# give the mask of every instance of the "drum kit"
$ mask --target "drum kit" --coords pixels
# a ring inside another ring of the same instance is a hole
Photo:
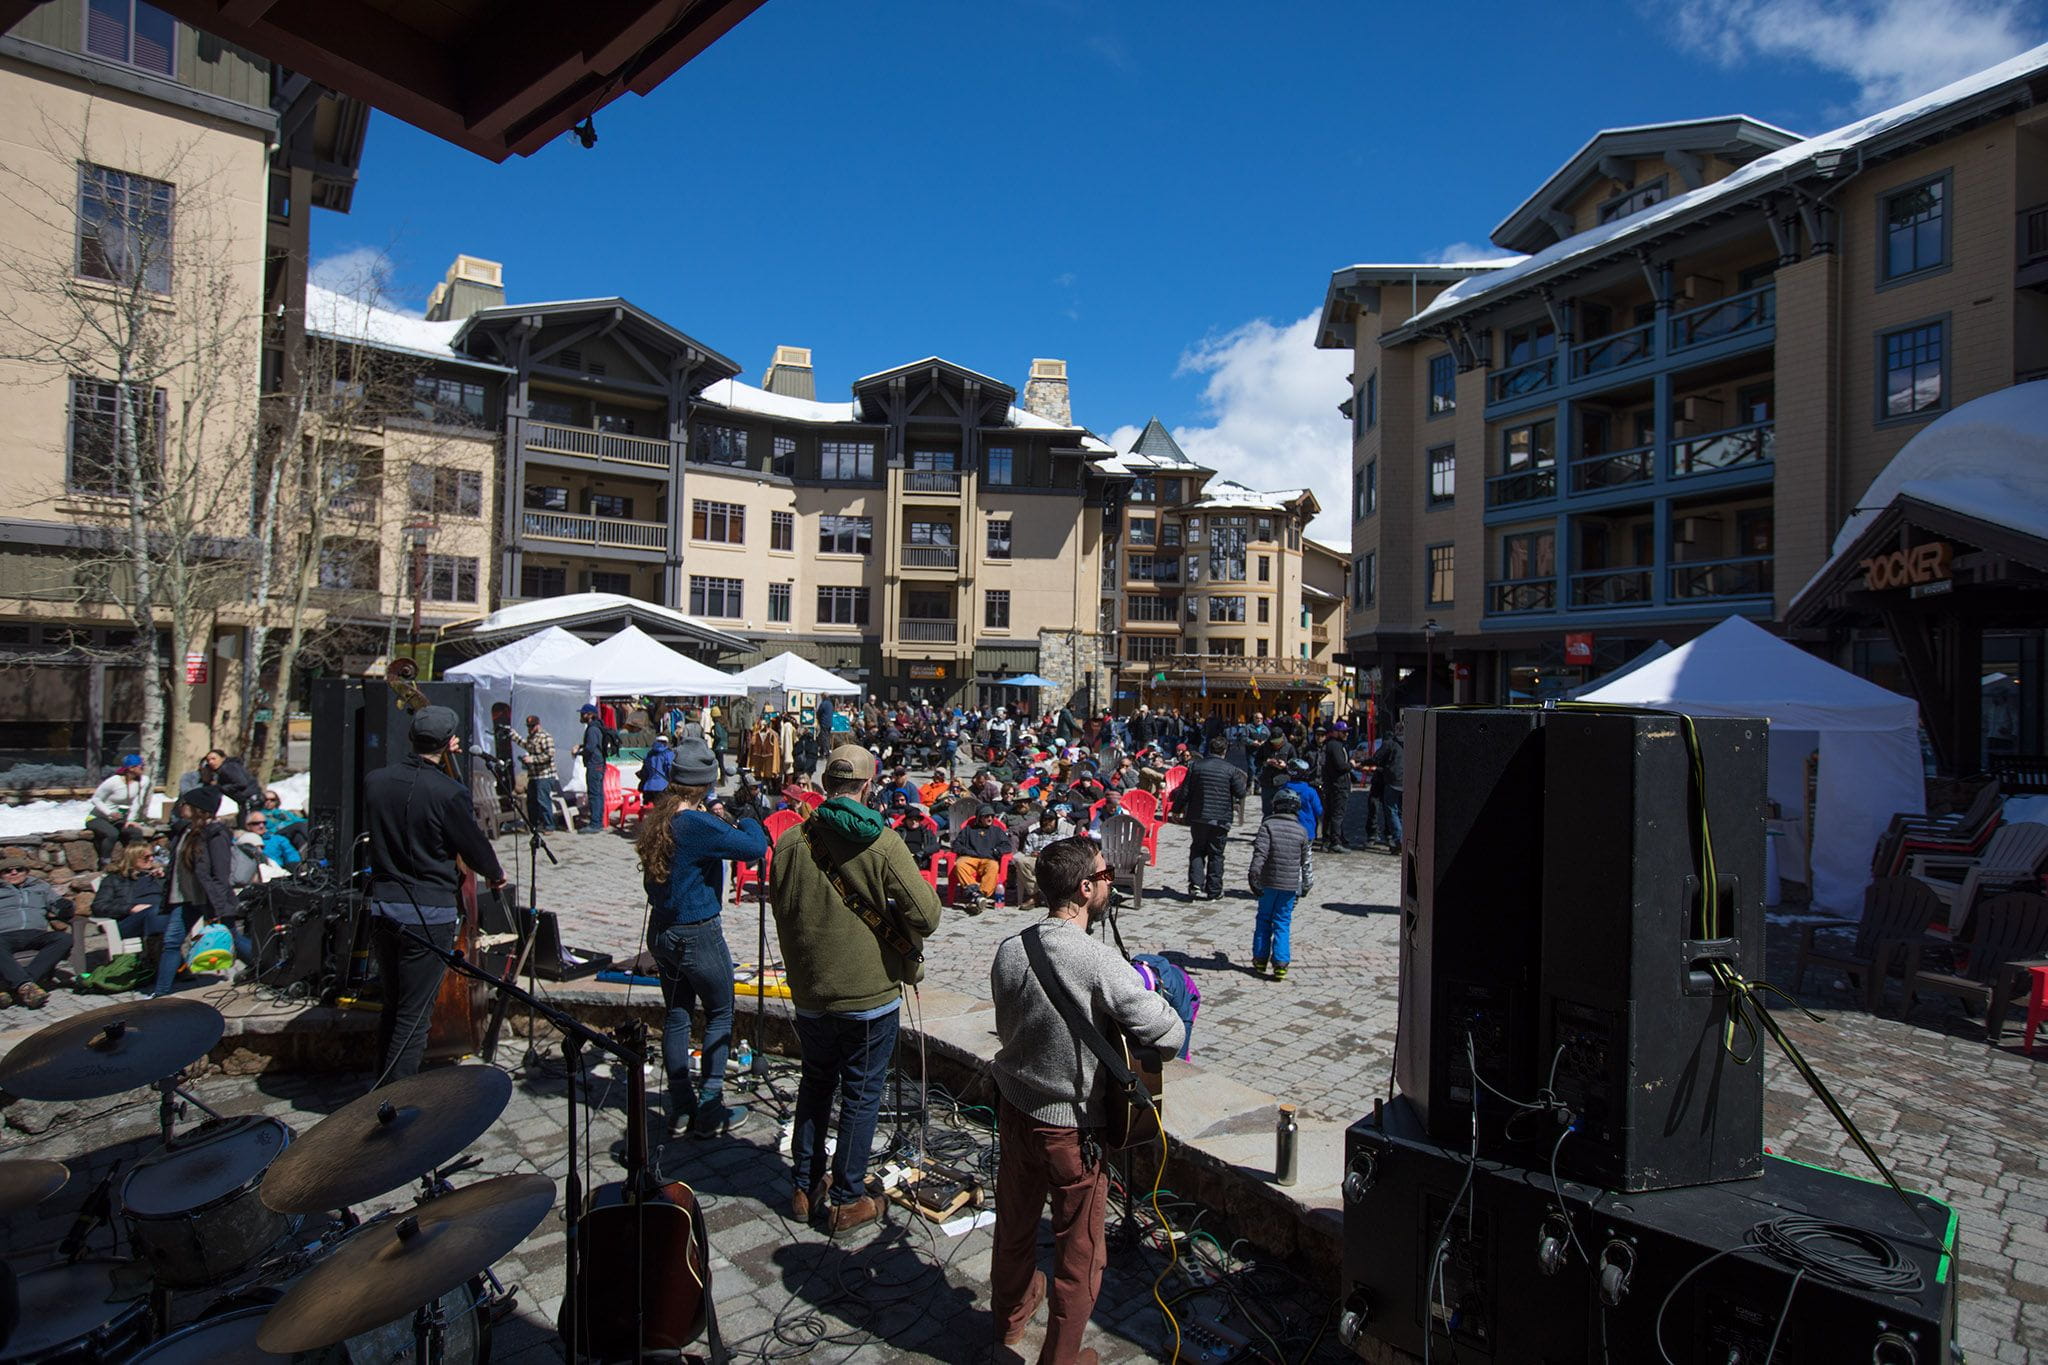
[[[541,1175],[505,1175],[456,1188],[447,1178],[478,1163],[455,1159],[496,1121],[510,1099],[510,1077],[490,1067],[453,1067],[394,1082],[341,1108],[300,1135],[274,1117],[222,1117],[177,1086],[184,1068],[205,1056],[225,1031],[221,1014],[202,1002],[173,999],[111,1005],[45,1027],[0,1059],[0,1089],[24,1099],[70,1101],[100,1098],[147,1086],[161,1091],[160,1145],[99,1183],[52,1264],[21,1273],[0,1264],[0,1365],[81,1365],[128,1361],[164,1365],[293,1361],[313,1365],[363,1365],[412,1359],[425,1365],[478,1365],[489,1357],[489,1325],[511,1311],[514,1295],[489,1270],[535,1231],[555,1204],[554,1185]],[[0,1216],[34,1208],[64,1189],[71,1172],[56,1160],[0,1160]],[[360,1220],[350,1207],[418,1181],[421,1193],[413,1205]],[[196,1319],[172,1330],[179,1295],[206,1296]],[[105,1255],[85,1255],[94,1228],[111,1224],[114,1244]],[[177,1128],[188,1104],[206,1117],[182,1132]]]

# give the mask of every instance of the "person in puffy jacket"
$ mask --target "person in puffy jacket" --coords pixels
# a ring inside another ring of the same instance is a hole
[[[652,799],[664,793],[669,787],[675,754],[667,737],[656,735],[639,771],[640,790],[644,798]]]
[[[1245,769],[1226,760],[1227,744],[1220,736],[1207,742],[1205,755],[1188,766],[1187,776],[1174,796],[1173,817],[1190,827],[1191,847],[1188,886],[1188,898],[1213,901],[1221,898],[1224,876],[1224,851],[1237,802],[1247,794],[1249,782]]]
[[[1249,885],[1259,899],[1252,946],[1253,971],[1263,976],[1270,961],[1274,980],[1285,980],[1291,959],[1291,917],[1298,898],[1312,888],[1313,869],[1310,837],[1300,821],[1300,799],[1293,790],[1283,788],[1275,797],[1272,813],[1263,821],[1254,839],[1248,873]]]

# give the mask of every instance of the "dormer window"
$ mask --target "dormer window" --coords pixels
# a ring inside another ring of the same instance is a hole
[[[1601,205],[1599,211],[1599,222],[1604,224],[1625,218],[1664,201],[1667,197],[1667,178],[1661,176],[1655,180],[1638,185]]]

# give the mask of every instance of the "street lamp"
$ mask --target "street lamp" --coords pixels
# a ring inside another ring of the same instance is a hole
[[[1440,627],[1435,618],[1429,618],[1424,625],[1426,653],[1425,676],[1425,708],[1433,706],[1433,644],[1434,638]]]

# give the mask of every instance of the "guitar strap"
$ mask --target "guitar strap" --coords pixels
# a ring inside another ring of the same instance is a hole
[[[839,868],[824,846],[815,821],[806,819],[801,826],[807,846],[816,864],[848,907],[885,943],[907,962],[922,964],[924,959],[920,948],[912,945],[895,924],[859,895],[844,878]]]
[[[1055,973],[1039,936],[1043,926],[1041,922],[1028,928],[1020,935],[1028,961],[1039,984],[1076,1037],[1088,1047],[1105,1069],[1121,1099],[1133,1105],[1142,1105],[1148,1102],[1140,1079],[1128,1068],[1102,1032]]]

